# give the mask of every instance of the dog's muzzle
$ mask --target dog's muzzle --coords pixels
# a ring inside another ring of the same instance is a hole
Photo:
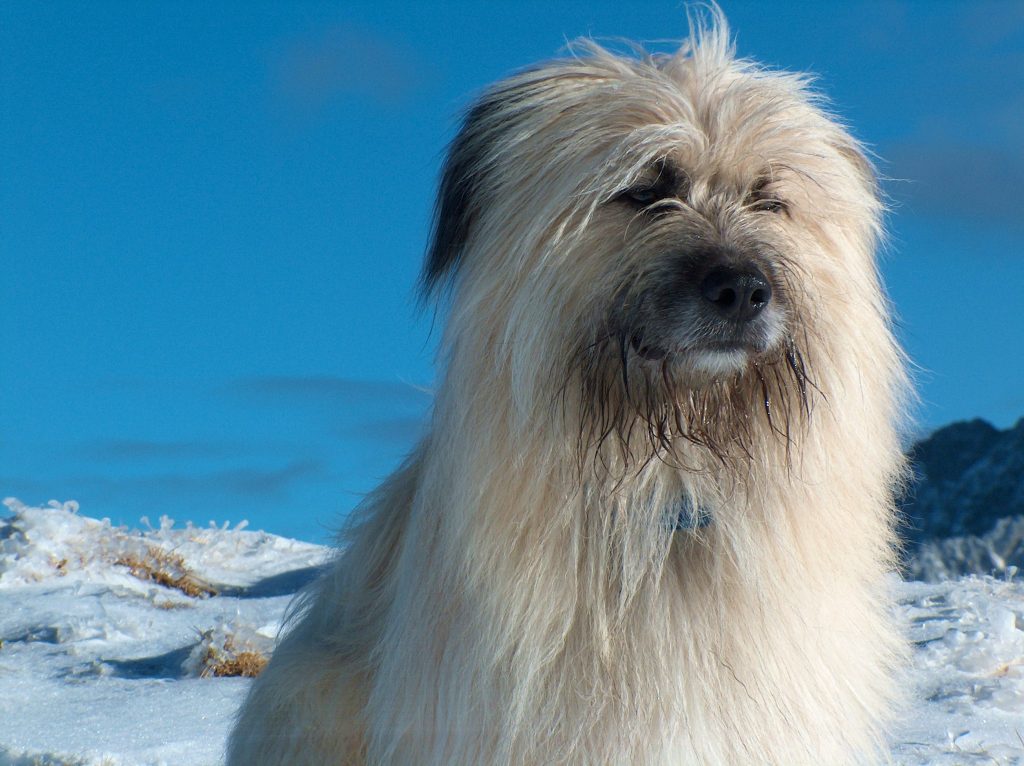
[[[649,361],[659,361],[671,356],[695,369],[711,373],[728,373],[738,369],[776,345],[783,335],[784,312],[779,304],[778,296],[761,258],[731,249],[715,247],[698,250],[673,259],[646,288],[646,294],[638,303],[638,310],[628,320],[630,344],[638,356]]]

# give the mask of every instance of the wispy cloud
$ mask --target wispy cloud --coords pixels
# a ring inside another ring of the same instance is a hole
[[[893,68],[887,74],[876,70],[875,77],[886,77],[886,87],[879,93],[880,103],[887,103],[890,138],[879,146],[885,174],[900,180],[887,185],[889,193],[909,212],[1018,228],[1024,226],[1020,212],[1020,191],[1024,186],[1024,151],[1021,147],[1021,126],[1024,122],[1024,82],[1019,75],[1024,69],[1024,5],[1003,2],[935,3],[915,8],[905,3],[885,3],[872,10],[875,23],[857,26],[867,45],[889,53]]]
[[[307,459],[294,461],[280,467],[268,468],[247,467],[227,469],[203,473],[184,473],[172,472],[149,475],[112,478],[106,475],[83,475],[54,479],[30,479],[15,477],[0,477],[0,483],[6,494],[22,495],[31,502],[36,502],[45,494],[49,497],[55,492],[68,491],[117,501],[146,499],[147,502],[164,501],[179,502],[183,499],[203,497],[212,499],[227,496],[248,501],[265,501],[278,498],[297,485],[317,481],[331,480],[332,475],[321,461]]]
[[[999,47],[1009,43],[1012,48],[1019,50],[1019,41],[1024,33],[1024,6],[1017,2],[975,2],[959,6],[959,17],[962,39],[970,45],[986,49]]]
[[[275,92],[296,107],[310,111],[317,111],[333,99],[343,95],[359,95],[380,103],[397,103],[419,87],[427,67],[411,50],[380,31],[347,23],[339,23],[307,36],[288,40],[272,59],[270,77]]]
[[[363,380],[338,377],[316,376],[312,377],[257,377],[238,380],[224,386],[222,390],[229,395],[294,404],[341,406],[354,404],[383,403],[392,405],[402,403],[422,407],[430,401],[430,392],[411,384],[395,381]]]
[[[393,417],[370,420],[342,428],[337,431],[340,436],[370,442],[383,442],[394,445],[412,445],[417,438],[421,435],[425,426],[425,417]]]
[[[200,441],[154,441],[148,440],[115,439],[82,444],[70,448],[69,452],[77,457],[97,460],[126,461],[168,460],[221,458],[239,454],[242,450],[238,445]]]
[[[226,490],[240,496],[258,496],[280,493],[297,483],[311,480],[327,478],[329,474],[324,464],[316,460],[304,460],[293,462],[280,468],[267,470],[254,468],[225,470],[204,476],[198,477],[201,484],[206,484],[214,488]],[[183,478],[187,481],[192,477],[159,477],[160,481],[179,481]]]
[[[1024,228],[1020,207],[1020,197],[1024,184],[1024,153],[1017,147],[1003,149],[956,144],[913,144],[905,143],[886,149],[888,174],[900,180],[888,183],[889,193],[899,202],[906,204],[911,212],[949,216],[959,216]]]

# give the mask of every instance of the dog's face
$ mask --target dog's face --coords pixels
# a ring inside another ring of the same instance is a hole
[[[624,234],[622,286],[605,321],[613,335],[646,362],[670,364],[693,385],[735,373],[779,348],[787,334],[787,281],[780,239],[790,214],[777,171],[767,168],[753,171],[750,178],[725,179],[701,170],[699,160],[682,151],[656,159],[624,190],[613,196],[604,212]]]
[[[452,276],[456,283],[456,329],[463,347],[471,325],[489,353],[508,360],[509,370],[535,372],[516,381],[516,389],[551,390],[551,380],[578,380],[592,432],[628,429],[636,415],[646,420],[655,442],[664,446],[677,435],[712,443],[711,420],[735,437],[736,423],[762,408],[770,421],[772,404],[807,409],[809,355],[824,354],[852,311],[880,312],[873,257],[879,211],[873,176],[855,141],[817,106],[800,77],[765,72],[733,59],[725,39],[691,43],[673,57],[620,58],[591,45],[584,56],[535,68],[496,86],[471,110],[448,158],[439,198],[437,227],[424,278],[430,287]]]

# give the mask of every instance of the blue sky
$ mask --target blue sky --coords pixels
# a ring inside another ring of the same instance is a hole
[[[30,502],[78,498],[85,512],[128,523],[162,514],[193,522],[250,520],[254,527],[320,541],[411,446],[427,407],[433,379],[431,313],[416,311],[413,288],[425,244],[438,167],[460,111],[487,83],[556,52],[581,34],[664,42],[686,34],[681,2],[519,2],[512,3],[4,3],[0,10],[0,493]],[[917,364],[923,428],[978,415],[1006,427],[1024,414],[1024,216],[1024,3],[723,3],[743,54],[786,69],[812,71],[856,134],[877,152],[894,208],[883,270],[898,311],[900,336]]]

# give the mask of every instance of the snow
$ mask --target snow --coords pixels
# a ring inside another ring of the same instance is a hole
[[[8,499],[10,514],[0,525],[0,766],[140,766],[201,766],[221,763],[227,733],[250,679],[216,675],[269,652],[291,597],[332,555],[329,549],[242,528],[176,528],[168,518],[139,532],[81,515],[73,501],[36,509]],[[1024,586],[1009,568],[1002,579],[972,576],[940,582],[893,582],[899,593],[899,609],[915,648],[907,683],[912,700],[894,735],[893,759],[896,764],[1024,764]]]
[[[894,755],[898,764],[1024,764],[1024,581],[973,576],[935,583],[901,582],[899,607],[915,649],[910,676],[911,705],[897,733]]]
[[[0,523],[0,764],[122,765],[153,764],[201,766],[220,763],[231,720],[250,682],[245,678],[212,676],[213,665],[227,654],[269,651],[294,591],[312,578],[331,553],[328,548],[243,529],[174,528],[168,518],[148,531],[131,531],[77,514],[74,502],[33,509],[8,499],[11,516]],[[190,575],[177,588],[146,579],[140,564],[151,562],[172,579]],[[199,589],[200,596],[189,596],[179,588]],[[205,598],[204,589],[214,589],[219,595]]]
[[[1024,566],[1024,516],[998,517],[990,529],[982,535],[953,536],[925,542],[918,548],[909,564],[908,571],[917,579],[932,581],[945,580],[972,573],[994,573],[1008,575]]]

